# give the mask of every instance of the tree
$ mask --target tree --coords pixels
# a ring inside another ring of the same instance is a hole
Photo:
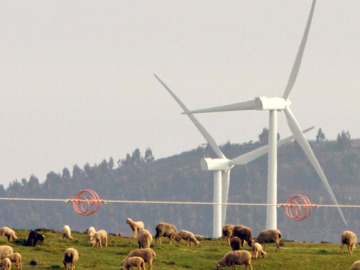
[[[259,136],[259,143],[262,145],[267,145],[269,141],[269,130],[267,128],[263,128],[263,130],[261,134]],[[278,132],[277,134],[277,140],[281,139],[280,138],[280,134]]]
[[[341,150],[345,150],[350,149],[352,145],[351,136],[348,130],[346,133],[343,129],[343,131],[337,135],[337,142]]]
[[[145,157],[144,158],[145,162],[149,163],[154,161],[154,156],[153,158],[152,150],[149,148],[147,148],[145,153]]]
[[[138,147],[137,150],[136,148],[132,154],[131,160],[133,165],[139,164],[143,161],[140,150],[139,149]]]
[[[325,141],[326,140],[325,135],[322,130],[320,127],[316,136],[316,141],[317,143],[321,143]]]

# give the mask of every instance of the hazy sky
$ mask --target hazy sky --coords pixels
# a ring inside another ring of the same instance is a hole
[[[157,74],[182,100],[191,109],[195,109],[244,101],[260,96],[282,96],[305,26],[311,4],[310,0],[288,1],[284,0],[188,1],[93,1],[54,1],[50,0],[28,1],[0,1],[0,155],[1,159],[0,182],[6,186],[15,179],[29,178],[33,173],[42,182],[50,170],[60,174],[65,166],[71,171],[75,163],[82,168],[87,161],[91,166],[113,156],[115,162],[138,148],[144,153],[147,147],[151,148],[156,159],[177,154],[197,147],[205,141],[177,104],[153,76]],[[322,128],[328,139],[335,139],[342,130],[350,131],[352,138],[360,138],[359,111],[360,90],[360,34],[360,0],[318,0],[300,72],[291,95],[292,109],[302,128],[317,127],[307,137],[314,140],[318,128]],[[205,126],[219,144],[256,141],[263,128],[268,126],[268,112],[253,111],[197,115],[198,120]],[[279,113],[279,131],[282,138],[290,134],[284,115]]]

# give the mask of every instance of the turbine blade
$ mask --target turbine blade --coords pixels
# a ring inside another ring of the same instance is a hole
[[[226,225],[225,224],[227,211],[227,206],[229,190],[230,182],[230,173],[231,169],[230,169],[223,171],[223,177],[222,182],[223,180],[222,193],[222,199],[223,203],[222,208],[222,226]]]
[[[340,215],[344,223],[347,225],[345,218],[337,200],[320,165],[311,148],[303,133],[302,134],[300,126],[289,107],[285,111],[286,116],[289,127],[301,147],[310,161],[320,178],[331,197],[333,201],[338,207],[337,207]]]
[[[193,123],[197,128],[211,147],[215,153],[219,158],[226,158],[213,138],[194,116],[190,114],[188,114],[188,116]],[[184,112],[188,112],[189,111],[187,107],[185,105],[170,89],[158,76],[154,74],[155,78],[159,81],[170,94],[184,111]]]
[[[290,75],[283,97],[285,99],[287,99],[292,89],[297,77],[302,59],[303,54],[307,40],[309,31],[311,24],[312,19],[315,6],[316,0],[313,0],[312,6],[310,12],[306,26],[302,39],[301,43],[299,47],[297,55],[291,71]]]
[[[229,161],[229,165],[243,165],[248,163],[268,153],[269,149],[269,145],[266,145],[244,154],[233,159]],[[293,135],[282,139],[277,142],[277,146],[280,147],[292,141],[295,137]],[[313,129],[315,127],[311,127],[303,131],[305,133]]]
[[[183,113],[188,114],[202,113],[215,112],[233,111],[244,110],[253,110],[257,109],[255,100],[249,100],[251,101],[241,102],[243,103],[238,103],[227,105],[215,107],[202,109],[185,112]]]

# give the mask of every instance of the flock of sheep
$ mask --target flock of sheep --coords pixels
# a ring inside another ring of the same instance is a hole
[[[245,265],[245,269],[253,270],[251,260],[266,257],[265,246],[266,243],[276,243],[276,252],[280,251],[280,247],[281,231],[270,229],[261,231],[257,237],[253,240],[252,230],[246,226],[227,224],[222,228],[222,241],[227,243],[231,247],[233,251],[226,253],[217,263],[217,269],[222,269],[222,267],[230,267],[235,268],[235,265]],[[133,231],[133,238],[137,240],[139,248],[131,251],[125,259],[121,263],[121,269],[130,269],[135,268],[145,270],[145,263],[149,264],[148,270],[152,269],[153,260],[156,255],[155,251],[150,248],[153,238],[149,230],[145,229],[143,221],[133,221],[130,217],[125,221]],[[156,227],[155,243],[161,244],[162,237],[168,237],[170,246],[173,240],[179,242],[185,241],[189,247],[192,243],[197,247],[200,243],[193,233],[185,230],[177,231],[176,226],[168,223],[158,223]],[[2,245],[0,248],[0,269],[10,270],[13,262],[18,270],[22,270],[21,254],[13,251],[13,248],[7,245]],[[87,231],[90,246],[95,247],[107,247],[108,241],[108,233],[104,230],[96,230],[91,226]],[[75,270],[75,265],[79,258],[79,254],[77,250],[72,247],[65,249],[63,263],[66,270]],[[353,231],[344,231],[341,237],[341,252],[343,255],[343,246],[347,245],[349,254],[352,254],[358,239]],[[17,238],[15,231],[8,227],[2,227],[0,230],[0,238],[6,236],[9,241],[15,241]],[[38,241],[42,241],[46,238],[35,231],[31,231],[28,238],[27,245],[35,246]],[[70,226],[64,225],[62,232],[63,239],[72,239]],[[356,261],[349,270],[360,270],[360,261]],[[252,249],[252,253],[246,250],[240,249],[247,243]]]

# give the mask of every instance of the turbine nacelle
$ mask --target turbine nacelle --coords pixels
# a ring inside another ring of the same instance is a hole
[[[255,109],[258,110],[283,110],[287,107],[290,106],[291,102],[290,100],[279,97],[267,98],[269,97],[262,96],[260,97],[256,97],[255,100]]]
[[[212,159],[214,158],[202,158],[200,162],[201,168],[202,170],[206,171],[210,171],[227,170],[232,168],[233,166],[234,165],[229,165],[230,160],[225,158],[220,159],[218,158]]]

